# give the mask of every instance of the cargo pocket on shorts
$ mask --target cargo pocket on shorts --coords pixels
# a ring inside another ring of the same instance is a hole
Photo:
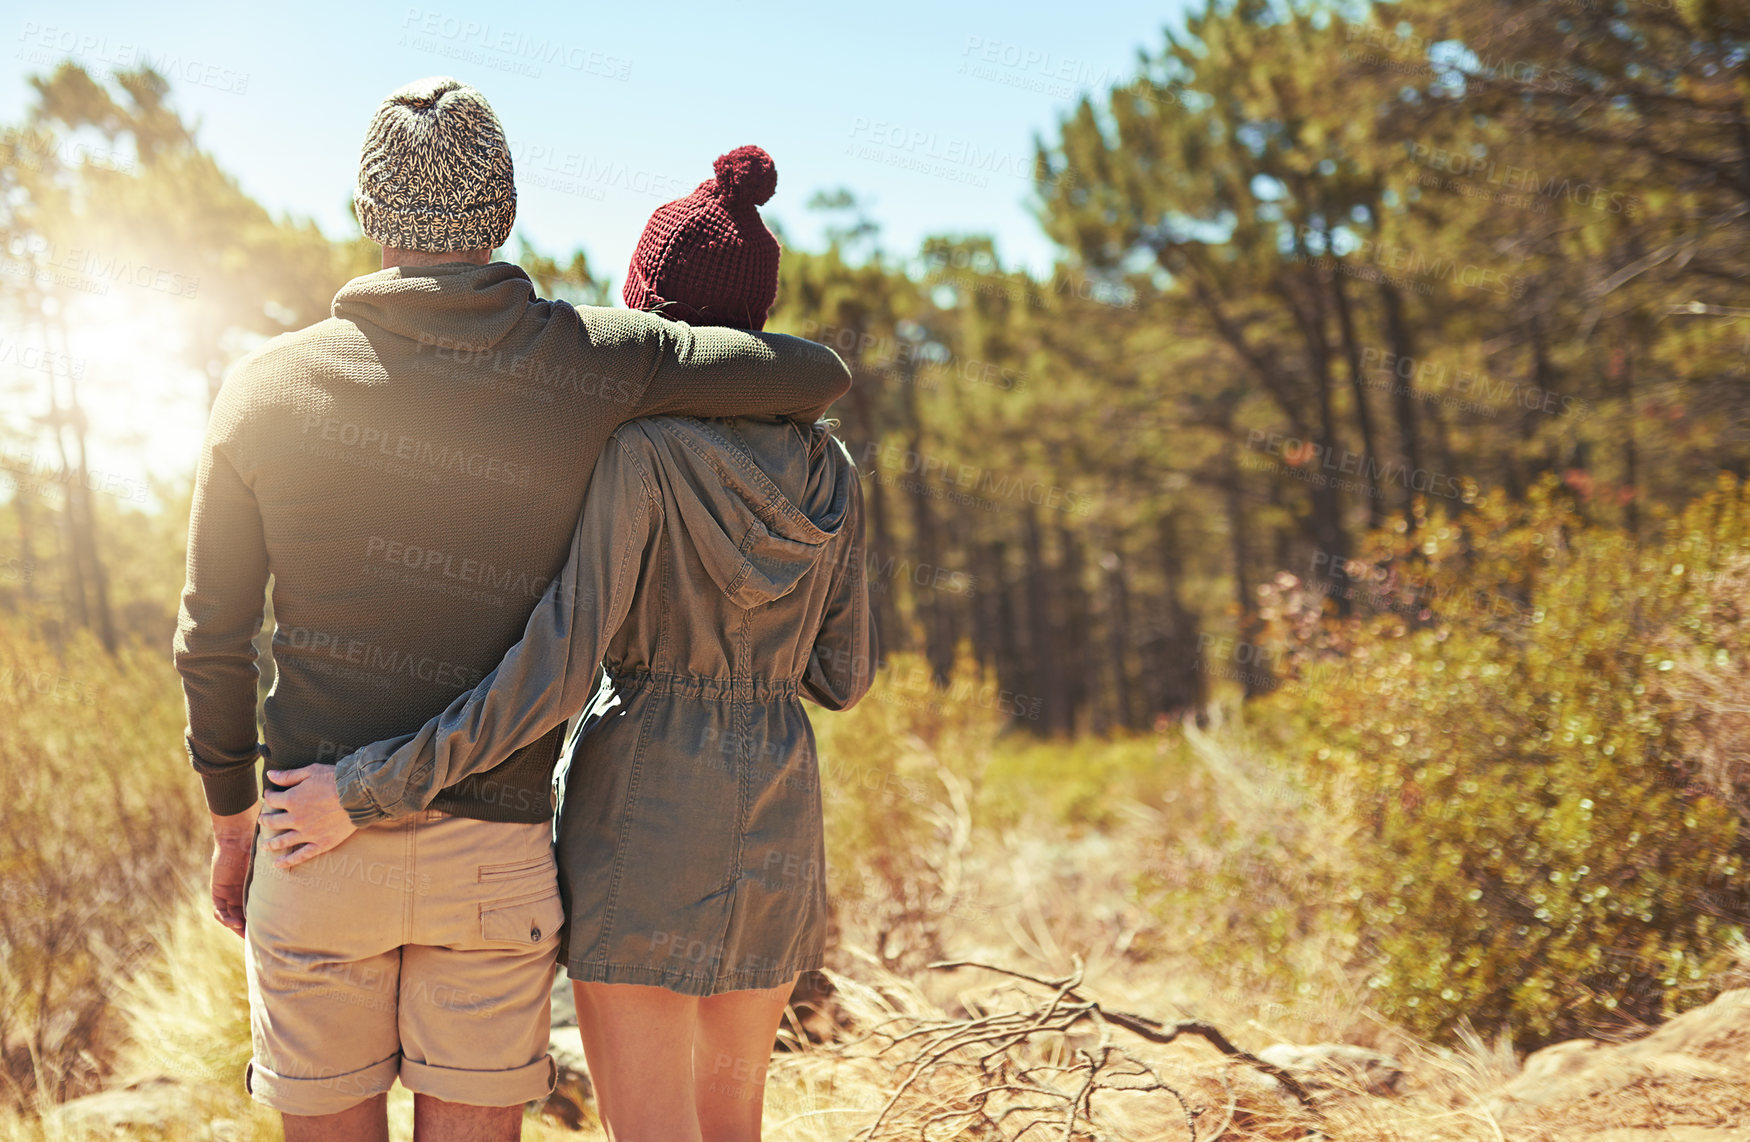
[[[480,910],[481,932],[483,939],[491,943],[533,945],[557,938],[564,918],[564,906],[556,887],[519,899],[482,904]]]

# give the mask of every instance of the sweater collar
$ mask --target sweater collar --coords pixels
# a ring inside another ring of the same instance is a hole
[[[335,296],[331,312],[337,318],[371,326],[423,343],[473,351],[492,349],[524,316],[535,297],[532,283],[524,271],[511,263],[493,262],[483,266],[456,262],[437,266],[388,268],[350,280]]]

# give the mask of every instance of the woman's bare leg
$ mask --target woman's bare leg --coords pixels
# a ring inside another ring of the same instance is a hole
[[[574,982],[574,993],[582,1041],[598,1105],[611,1142],[700,1142],[699,1116],[694,1106],[694,1034],[700,1000],[658,987]]]
[[[794,976],[790,981],[771,989],[724,992],[698,1001],[697,1029],[693,1046],[694,1087],[700,1135],[704,1142],[760,1142],[766,1072],[780,1023],[794,984]]]

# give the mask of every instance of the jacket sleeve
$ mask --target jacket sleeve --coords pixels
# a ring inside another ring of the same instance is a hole
[[[259,673],[254,639],[261,629],[269,565],[262,522],[254,494],[226,452],[223,426],[234,419],[223,389],[210,422],[198,470],[189,526],[185,581],[173,644],[173,660],[182,680],[187,716],[186,743],[191,763],[202,780],[210,812],[226,816],[248,810],[259,797],[255,764],[258,753],[257,696]]]
[[[405,816],[425,808],[439,791],[492,766],[561,725],[590,699],[606,643],[626,618],[644,563],[661,530],[660,502],[650,472],[617,435],[610,440],[593,472],[567,563],[531,614],[523,637],[471,692],[459,696],[415,733],[372,743],[339,760],[336,773],[340,801],[355,825]]]
[[[863,500],[861,486],[853,471],[847,519],[834,543],[838,544],[828,600],[801,685],[803,694],[826,709],[837,711],[850,708],[863,698],[872,685],[878,649],[870,605],[863,531]],[[844,451],[844,463],[851,464],[849,454],[835,438],[834,445]]]
[[[780,415],[812,423],[850,389],[851,374],[832,348],[802,338],[708,326],[691,326],[640,313],[638,317],[655,323],[662,350],[636,405],[625,418],[664,414],[721,417],[745,415]]]

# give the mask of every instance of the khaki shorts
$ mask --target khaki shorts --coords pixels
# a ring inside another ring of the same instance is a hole
[[[553,1090],[554,1066],[548,1053],[550,996],[562,916],[549,825],[476,821],[428,810],[407,819],[362,828],[334,850],[286,872],[274,868],[260,838],[246,898],[247,962],[254,1054],[246,1082],[254,1098],[286,1114],[334,1114],[388,1089],[397,1077],[407,1089],[449,1102],[504,1107],[542,1098]]]

